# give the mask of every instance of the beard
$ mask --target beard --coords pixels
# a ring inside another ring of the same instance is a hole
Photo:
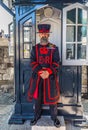
[[[40,39],[41,43],[47,43],[48,42],[48,38],[47,37],[43,37]]]

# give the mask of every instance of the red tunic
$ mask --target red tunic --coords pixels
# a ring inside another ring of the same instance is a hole
[[[30,62],[32,69],[32,75],[30,81],[30,83],[28,93],[28,98],[36,98],[37,100],[38,96],[38,89],[41,84],[40,82],[41,82],[40,72],[43,68],[47,70],[48,71],[50,75],[49,74],[49,78],[43,80],[43,100],[44,104],[56,104],[58,102],[60,95],[60,90],[58,80],[57,74],[59,66],[59,53],[58,49],[54,44],[48,43],[47,45],[43,45],[39,44],[36,45],[32,48],[30,60],[31,60]]]

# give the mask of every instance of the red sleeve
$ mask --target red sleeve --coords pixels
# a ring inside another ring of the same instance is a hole
[[[52,63],[50,67],[50,68],[52,71],[52,73],[56,73],[57,72],[59,68],[59,64],[60,60],[58,47],[55,47],[55,48],[52,53]]]
[[[36,57],[36,47],[35,45],[32,49],[30,59],[30,64],[32,68],[32,71],[36,73],[43,68],[39,65],[41,64],[38,64]]]

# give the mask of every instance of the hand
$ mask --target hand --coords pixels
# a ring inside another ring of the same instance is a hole
[[[42,74],[43,70],[40,70],[38,73],[39,76]]]
[[[40,75],[42,79],[45,79],[49,77],[49,72],[46,70],[42,71],[42,73]]]

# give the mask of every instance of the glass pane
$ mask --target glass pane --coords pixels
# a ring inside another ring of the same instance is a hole
[[[77,59],[86,59],[86,45],[80,44],[78,44],[77,47]]]
[[[9,33],[10,38],[9,41],[9,56],[13,56],[14,54],[14,33],[13,29],[14,31],[13,24],[12,22],[10,25],[10,26],[9,30],[10,28]]]
[[[78,23],[81,24],[87,24],[87,11],[79,8],[78,11]]]
[[[76,40],[76,27],[74,26],[67,26],[66,31],[66,41],[69,42],[75,42]]]
[[[30,19],[24,23],[24,26],[29,26],[27,27],[32,26],[32,19]]]
[[[67,12],[67,22],[65,23],[70,24],[75,24],[76,22],[76,9],[73,9]]]
[[[24,27],[24,42],[29,42],[30,41],[31,42],[32,41],[31,36],[31,28],[29,27]]]
[[[25,58],[30,58],[30,54],[32,43],[33,38],[32,34],[33,36],[32,29],[32,19],[30,19],[26,21],[23,26],[23,35],[24,49],[23,51],[24,55],[23,53],[24,57]]]
[[[32,19],[30,19],[24,23],[24,42],[32,42],[32,35],[31,37],[32,33]]]
[[[66,47],[66,59],[75,59],[75,44],[67,44]]]
[[[10,26],[10,41],[13,45],[14,41],[14,34],[13,30],[14,30],[13,26],[13,22]]]
[[[24,58],[30,58],[30,55],[31,45],[27,43],[28,44],[24,44]]]
[[[77,40],[79,41],[86,42],[87,40],[87,26],[78,26],[78,30],[77,35],[78,33]]]

